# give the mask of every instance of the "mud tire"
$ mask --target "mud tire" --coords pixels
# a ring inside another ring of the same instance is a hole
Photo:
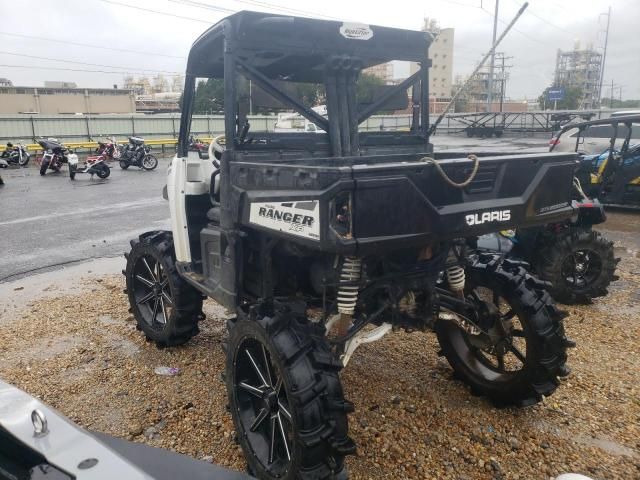
[[[172,236],[171,232],[159,231],[152,231],[140,235],[138,240],[131,240],[131,251],[125,254],[127,265],[124,273],[126,280],[126,291],[130,305],[130,310],[137,322],[137,328],[143,332],[149,340],[154,342],[159,348],[184,344],[199,332],[198,321],[203,319],[202,308],[203,296],[198,290],[186,282],[178,273],[175,266],[176,261]],[[170,294],[174,306],[169,315],[163,328],[154,328],[145,316],[146,312],[141,309],[136,300],[136,289],[134,283],[136,265],[144,256],[153,258],[159,262],[168,279]]]
[[[470,367],[466,357],[473,354],[470,349],[464,352],[455,336],[465,333],[453,322],[440,320],[436,326],[437,335],[443,354],[453,369],[456,377],[471,387],[474,394],[488,397],[497,406],[526,406],[534,404],[553,393],[560,383],[559,377],[568,375],[566,349],[574,344],[566,338],[562,318],[567,315],[555,306],[551,297],[545,290],[545,284],[528,274],[522,263],[502,258],[498,255],[481,255],[466,268],[467,285],[471,287],[483,286],[499,291],[517,314],[519,320],[523,327],[526,340],[526,361],[522,369],[513,375],[497,379],[489,379]]]
[[[344,398],[338,373],[343,366],[333,356],[326,341],[324,327],[310,322],[301,314],[295,314],[285,310],[275,311],[270,307],[253,307],[250,312],[228,321],[229,336],[226,345],[227,356],[225,377],[229,403],[239,441],[248,463],[248,471],[260,479],[273,479],[290,480],[297,479],[320,480],[327,479],[346,480],[348,476],[344,462],[345,455],[355,454],[355,444],[348,435],[348,425],[347,414],[353,411],[353,405]],[[278,375],[282,375],[284,388],[290,407],[293,420],[291,458],[285,470],[277,473],[266,467],[255,452],[240,416],[239,389],[237,385],[240,381],[235,365],[241,357],[241,347],[248,340],[257,341],[267,349],[273,369]]]
[[[580,304],[591,303],[591,299],[607,295],[610,283],[618,279],[615,273],[619,258],[615,258],[613,242],[609,241],[598,232],[588,228],[571,228],[559,236],[547,237],[536,262],[536,269],[542,279],[551,283],[549,291],[557,301],[567,304]],[[563,274],[563,265],[568,258],[578,251],[588,251],[593,262],[597,262],[599,269],[595,277],[581,286],[577,286],[568,282]]]

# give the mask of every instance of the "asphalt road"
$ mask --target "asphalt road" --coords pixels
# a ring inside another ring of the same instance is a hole
[[[35,164],[25,169],[6,169],[1,172],[7,185],[0,187],[0,282],[11,280],[91,259],[118,256],[129,248],[128,241],[143,232],[152,229],[168,228],[169,214],[168,204],[161,195],[169,159],[161,159],[157,170],[148,172],[133,168],[123,171],[114,162],[110,178],[103,181],[79,174],[73,182],[68,178],[66,166],[61,174],[49,174],[41,178]],[[436,135],[432,138],[436,148],[475,151],[481,150],[546,151],[547,137],[484,139]]]
[[[157,170],[149,172],[133,168],[122,171],[116,163],[112,164],[111,175],[107,180],[90,179],[89,175],[77,175],[75,182],[70,180],[65,166],[60,174],[50,173],[42,177],[35,166],[23,169],[7,169],[0,171],[7,185],[0,187],[0,282],[16,279],[28,275],[91,259],[120,255],[129,248],[128,241],[144,231],[168,227],[169,209],[167,201],[162,199],[161,191],[166,182],[167,159],[161,159]]]

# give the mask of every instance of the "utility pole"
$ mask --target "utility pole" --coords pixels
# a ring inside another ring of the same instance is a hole
[[[501,60],[501,80],[500,103],[500,107],[499,111],[503,113],[503,108],[506,86],[506,78],[507,80],[506,72],[506,68],[510,68],[514,65],[505,65],[505,60],[515,58],[511,56],[506,57],[504,52],[496,52],[496,54],[499,58],[497,59]]]
[[[488,107],[490,112],[492,111],[493,93],[493,82],[495,62],[495,49],[492,53],[490,63],[488,85],[488,92],[487,99]],[[499,0],[495,0],[495,8],[493,30],[492,45],[496,44],[498,18],[499,4]]]
[[[602,14],[599,16],[606,15],[607,17],[607,24],[605,36],[605,40],[602,60],[600,78],[598,96],[598,101],[601,102],[602,98],[602,89],[604,78],[604,73],[606,57],[608,42],[609,29],[610,25],[611,11],[610,5],[606,14]]]
[[[610,108],[613,108],[613,104],[614,88],[614,81],[612,78],[611,84],[610,101]]]

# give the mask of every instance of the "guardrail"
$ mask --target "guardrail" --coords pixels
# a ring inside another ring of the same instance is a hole
[[[74,150],[81,150],[83,149],[92,150],[98,147],[98,142],[90,141],[88,142],[62,142],[66,148]],[[151,139],[149,140],[145,140],[145,145],[156,146],[177,145],[177,139]],[[24,145],[28,151],[33,151],[37,152],[42,150],[42,147],[36,143],[34,144],[24,144]],[[127,144],[129,139],[116,139],[118,144]],[[0,153],[6,149],[6,145],[0,145]],[[200,140],[205,141],[210,141],[210,138],[203,137],[199,137]]]

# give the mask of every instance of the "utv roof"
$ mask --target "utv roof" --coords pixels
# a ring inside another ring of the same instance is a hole
[[[233,53],[266,76],[271,79],[305,82],[321,82],[327,62],[339,54],[358,58],[364,68],[394,60],[419,62],[427,59],[427,50],[432,40],[431,33],[352,23],[313,19],[248,11],[242,11],[220,21],[203,33],[194,43],[188,57],[187,74],[206,78],[223,76],[225,40]]]
[[[602,125],[608,125],[630,123],[640,123],[640,114],[634,114],[636,115],[620,116],[612,117],[604,119],[599,119],[582,122],[570,123],[563,126],[559,131],[563,133],[569,130],[576,128],[583,129],[591,126]]]

